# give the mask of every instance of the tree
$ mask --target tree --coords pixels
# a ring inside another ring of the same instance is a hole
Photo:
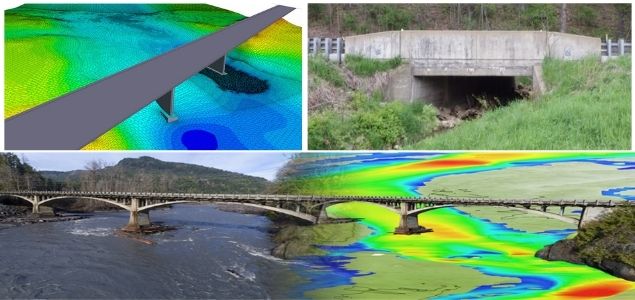
[[[561,4],[560,19],[560,32],[565,33],[567,28],[567,5],[568,4],[565,3]]]

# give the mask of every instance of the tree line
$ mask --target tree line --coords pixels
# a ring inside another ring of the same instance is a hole
[[[323,34],[338,36],[393,30],[532,30],[556,31],[600,37],[631,39],[631,4],[510,4],[458,3],[456,4],[309,4],[309,27],[310,35]]]

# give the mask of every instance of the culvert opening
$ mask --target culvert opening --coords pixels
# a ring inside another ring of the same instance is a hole
[[[515,100],[526,98],[530,95],[531,77],[485,76],[416,76],[415,81],[414,99],[423,99],[437,108],[442,127],[450,128],[462,120],[477,118],[487,110],[506,105]]]

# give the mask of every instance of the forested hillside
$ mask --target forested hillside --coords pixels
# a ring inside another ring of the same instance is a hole
[[[309,37],[320,36],[334,37],[390,30],[547,30],[602,37],[631,39],[631,4],[486,4],[309,4]]]
[[[95,161],[89,163],[84,170],[79,170],[66,172],[46,171],[41,172],[44,177],[62,183],[64,189],[71,190],[104,191],[173,192],[208,193],[259,193],[264,191],[269,183],[266,179],[197,165],[162,161],[151,157],[125,158],[113,166],[105,166],[103,162]]]

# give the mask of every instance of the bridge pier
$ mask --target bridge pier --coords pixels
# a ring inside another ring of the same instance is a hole
[[[207,68],[221,75],[226,75],[227,73],[225,72],[226,60],[226,55],[223,56],[210,64]]]
[[[408,212],[411,205],[414,207],[414,205],[405,202],[401,202],[400,207],[400,221],[399,226],[394,229],[394,234],[417,234],[431,231],[431,230],[419,225],[418,222],[418,215],[408,215]]]
[[[139,205],[139,200],[135,198],[131,199],[130,212],[130,216],[128,224],[121,230],[133,232],[138,232],[142,227],[150,225],[149,211],[142,212],[138,211]]]
[[[170,123],[175,121],[178,119],[175,114],[174,111],[174,104],[173,89],[172,89],[156,100],[156,103],[161,107],[162,111],[161,111],[167,122]]]
[[[326,210],[327,206],[325,205],[321,205],[320,207],[320,211],[317,218],[316,223],[317,224],[321,224],[327,222],[327,221],[329,218]]]

